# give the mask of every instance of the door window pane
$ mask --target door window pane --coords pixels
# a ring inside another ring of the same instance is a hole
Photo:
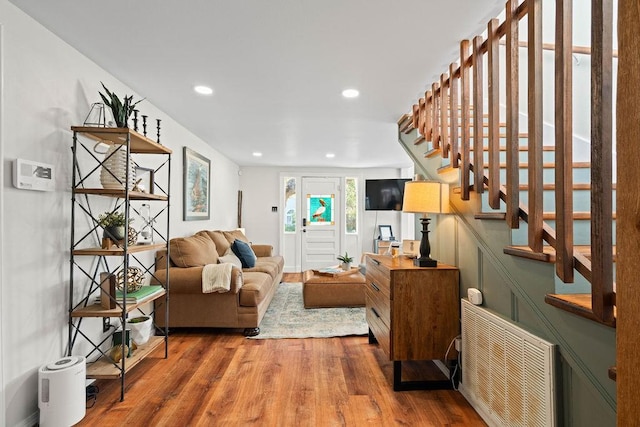
[[[346,178],[345,183],[345,195],[346,205],[345,214],[345,232],[348,234],[357,234],[358,213],[357,180],[356,178]]]
[[[296,231],[296,178],[284,178],[284,229],[285,233],[292,233]]]

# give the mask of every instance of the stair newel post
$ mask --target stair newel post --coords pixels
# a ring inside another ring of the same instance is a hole
[[[528,245],[534,252],[541,253],[543,249],[543,191],[543,168],[542,145],[543,114],[542,94],[543,90],[542,81],[542,0],[528,0],[528,7],[528,131],[528,203],[529,207],[528,230]]]
[[[555,88],[555,193],[556,215],[556,274],[564,283],[574,283],[573,254],[573,171],[572,164],[573,160],[572,151],[573,140],[572,117],[572,71],[573,66],[572,47],[572,8],[573,0],[556,0],[556,7]]]
[[[458,64],[452,63],[449,67],[449,86],[450,90],[449,99],[449,116],[450,124],[451,156],[451,163],[453,168],[459,168],[459,133],[458,104],[458,78],[455,77],[455,72]]]
[[[519,19],[517,15],[518,0],[508,0],[506,7],[506,22],[505,26],[506,50],[506,97],[508,101],[506,107],[506,144],[507,148],[506,155],[506,187],[507,191],[506,206],[506,220],[510,228],[515,229],[519,228],[519,187],[520,183],[518,166],[519,162],[519,35],[518,31]]]
[[[489,205],[492,209],[500,209],[500,198],[499,189],[500,185],[499,154],[500,109],[499,100],[499,42],[498,27],[499,23],[498,19],[491,19],[488,24],[487,54],[488,58],[488,74],[487,78],[488,96],[488,137],[489,141],[488,164],[488,187],[489,197],[488,201]]]
[[[591,210],[592,281],[592,307],[595,315],[604,321],[613,320],[613,258],[612,249],[613,245],[612,228],[613,213],[612,202],[612,36],[612,24],[613,8],[611,0],[592,0],[592,58],[591,81],[591,183],[592,187]]]
[[[462,167],[461,176],[461,200],[469,200],[470,174],[470,128],[469,124],[470,118],[470,109],[469,105],[470,101],[469,49],[469,40],[463,40],[460,45],[460,64],[461,102],[461,147],[460,147]]]

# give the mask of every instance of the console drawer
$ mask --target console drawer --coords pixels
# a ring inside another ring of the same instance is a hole
[[[387,326],[390,327],[390,299],[379,290],[377,290],[376,285],[368,281],[366,284],[365,294],[366,298],[366,305],[368,309],[374,307],[378,315]]]
[[[368,286],[372,283],[378,288],[380,292],[384,294],[388,299],[391,295],[390,286],[390,281],[389,272],[385,270],[374,262],[370,261],[367,264],[366,277]]]
[[[390,357],[391,353],[391,349],[390,328],[384,323],[374,307],[367,306],[366,317],[367,322],[371,331],[380,345],[388,356]]]

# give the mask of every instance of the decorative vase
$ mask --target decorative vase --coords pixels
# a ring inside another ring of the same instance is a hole
[[[98,146],[104,143],[100,142],[94,146],[94,152],[105,155],[102,165],[100,176],[101,185],[106,189],[112,189],[121,190],[125,189],[125,182],[130,190],[133,188],[135,181],[135,164],[129,155],[129,173],[127,182],[127,151],[125,145],[110,145],[106,152],[97,151]]]
[[[107,238],[113,241],[122,241],[126,235],[126,231],[124,226],[108,226],[104,228],[103,238]]]
[[[141,316],[127,320],[127,328],[131,333],[131,339],[139,346],[145,344],[150,338],[152,334],[152,326],[153,324],[151,316]]]

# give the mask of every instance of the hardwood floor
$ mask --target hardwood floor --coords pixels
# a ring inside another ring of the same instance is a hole
[[[164,349],[159,349],[128,373],[125,401],[120,403],[120,380],[104,380],[96,382],[100,390],[96,402],[78,426],[239,426],[248,425],[271,426],[357,426],[361,425],[460,426],[482,426],[486,425],[459,392],[451,391],[422,391],[392,392],[392,365],[378,346],[368,344],[367,337],[353,337],[322,339],[256,340],[244,339],[240,330],[184,329],[170,334],[169,359],[163,359]]]

